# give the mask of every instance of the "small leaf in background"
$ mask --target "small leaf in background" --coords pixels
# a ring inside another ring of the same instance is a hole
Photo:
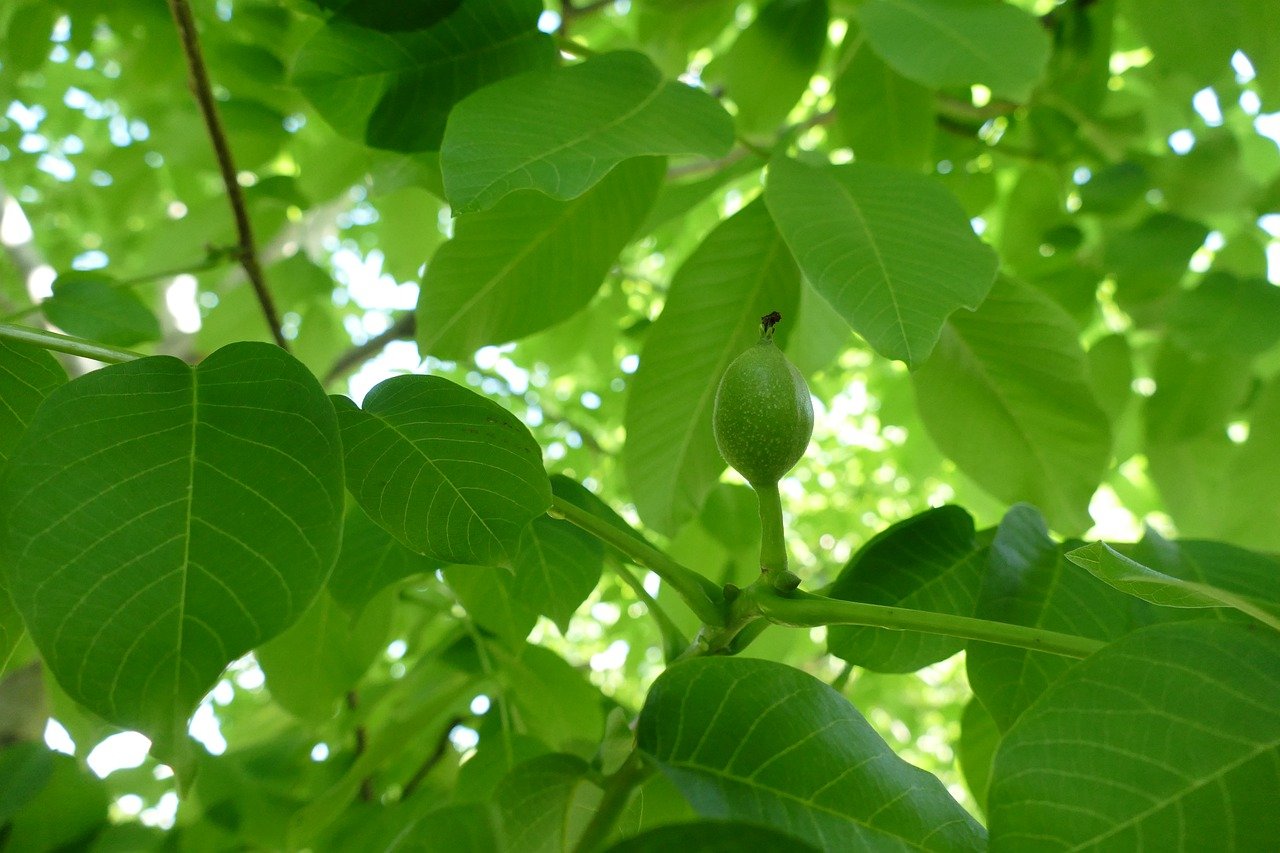
[[[1027,501],[1042,508],[1055,528],[1076,534],[1090,526],[1089,501],[1107,468],[1112,442],[1108,419],[1095,400],[1075,324],[1052,300],[1027,286],[1002,277],[978,311],[953,314],[931,359],[912,375],[920,416],[934,441],[966,475],[1003,502]]]
[[[971,515],[956,505],[932,509],[889,527],[863,546],[840,573],[827,595],[833,598],[965,616],[972,616],[987,565],[987,550],[978,544]],[[881,672],[911,672],[951,656],[964,648],[965,641],[951,637],[855,626],[830,626],[827,633],[830,652],[853,664]]]
[[[850,850],[876,847],[950,851],[986,849],[985,833],[935,778],[900,759],[847,700],[827,685],[797,669],[771,661],[706,656],[678,664],[663,672],[650,690],[638,722],[637,745],[663,769],[699,813],[716,818],[733,818],[770,826],[827,850]]]
[[[52,391],[67,381],[67,374],[49,351],[24,344],[0,340],[0,471],[41,403]]]
[[[509,570],[494,567],[457,565],[444,568],[444,575],[446,582],[473,621],[512,647],[520,646],[538,621],[538,610],[517,597],[514,590],[515,578]]]
[[[1175,291],[1180,280],[1187,275],[1191,257],[1203,244],[1210,231],[1204,225],[1169,213],[1155,213],[1136,225],[1110,234],[1105,242],[1104,263],[1114,276],[1116,285],[1116,298],[1122,307],[1139,307],[1166,296]]]
[[[510,194],[488,210],[458,217],[454,238],[442,246],[427,264],[417,308],[417,330],[421,351],[446,359],[464,359],[481,346],[504,343],[545,329],[579,312],[594,297],[625,244],[632,238],[651,207],[664,174],[665,162],[662,158],[635,158],[619,165],[582,196],[562,202],[531,189]]]
[[[1280,782],[1280,639],[1272,632],[1235,624],[1199,620],[1145,628],[1099,651],[1063,677],[1007,732],[996,757],[989,797],[992,848],[1116,849],[1269,850],[1280,833],[1280,810],[1274,809]]]
[[[1223,543],[1196,541],[1183,541],[1176,543],[1164,542],[1159,551],[1176,566],[1181,576],[1165,573],[1121,554],[1105,543],[1095,542],[1069,552],[1067,558],[1114,588],[1161,607],[1182,608],[1232,608],[1280,631],[1280,561]]]
[[[162,333],[157,318],[134,292],[105,274],[94,272],[72,272],[60,274],[53,284],[53,295],[39,305],[50,322],[68,334],[86,338],[102,343],[124,347],[159,339]]]
[[[321,594],[288,630],[255,650],[255,655],[266,678],[266,685],[273,698],[294,716],[310,722],[323,723],[333,717],[338,703],[356,683],[387,644],[395,598],[394,590],[385,590],[363,608],[358,618],[351,618],[327,592]]]
[[[163,749],[185,734],[185,719],[229,662],[290,626],[314,599],[338,554],[342,508],[342,458],[334,412],[315,378],[280,348],[267,344],[243,343],[222,348],[194,369],[171,357],[147,358],[91,372],[52,392],[12,454],[0,498],[5,569],[10,590],[50,671],[74,699],[115,724],[144,731]]]
[[[404,151],[438,150],[452,106],[477,89],[511,75],[555,64],[555,50],[551,38],[536,28],[542,5],[539,0],[466,0],[440,21],[421,21],[425,28],[397,32],[381,31],[347,22],[351,16],[343,16],[325,25],[303,45],[293,68],[292,82],[337,132],[375,147]],[[398,3],[395,15],[404,15]]]
[[[762,825],[741,821],[719,820],[706,820],[693,823],[681,823],[658,827],[620,841],[607,848],[607,853],[669,853],[675,849],[685,853],[734,853],[738,851],[768,851],[772,853],[818,853],[818,848],[793,836]]]
[[[523,603],[553,620],[563,635],[568,632],[570,617],[592,592],[599,581],[603,563],[603,547],[599,541],[567,522],[545,517],[535,519],[526,529],[515,564],[515,576],[512,594]]]
[[[789,335],[788,321],[799,302],[799,273],[764,204],[759,199],[726,220],[708,235],[674,275],[663,312],[649,331],[627,401],[625,422],[628,439],[621,458],[639,513],[649,526],[670,536],[695,514],[724,468],[711,430],[711,415],[717,387],[728,364],[759,338],[760,317],[776,310],[784,316],[778,335]]]
[[[446,562],[512,566],[524,527],[550,505],[551,493],[540,450],[527,428],[498,403],[436,376],[402,375],[381,382],[366,396],[362,409],[344,397],[333,397],[342,431],[349,489],[370,517],[411,549]]]
[[[605,698],[583,672],[549,649],[524,643],[513,646],[488,645],[488,649],[506,695],[527,732],[558,751],[589,759],[595,755],[604,732],[605,716]]]
[[[736,124],[747,133],[772,132],[785,120],[808,86],[826,45],[828,22],[828,0],[772,0],[760,8],[751,24],[737,36],[730,48],[717,60],[710,64],[701,76],[710,84],[723,84],[725,93],[737,106]]]
[[[1273,378],[1259,390],[1250,412],[1250,427],[1247,440],[1241,445],[1231,461],[1224,509],[1226,513],[1225,537],[1240,545],[1270,552],[1280,552],[1280,378]]]
[[[1026,11],[1008,3],[983,0],[873,0],[859,10],[859,19],[870,45],[901,75],[931,88],[985,85],[997,96],[1023,102],[1041,78],[1050,55],[1051,43],[1039,21]]]
[[[836,101],[836,125],[860,162],[878,162],[918,171],[924,166],[931,153],[936,129],[935,94],[928,89],[898,74],[878,57],[864,40],[854,39],[847,65],[832,87]]]
[[[803,271],[816,289],[878,353],[917,367],[936,345],[945,318],[960,307],[977,308],[990,290],[996,271],[996,255],[976,237],[957,201],[933,179],[885,166],[861,163],[814,168],[786,158],[775,158],[770,164],[765,196],[774,220]]]
[[[41,851],[90,849],[93,839],[108,826],[108,789],[100,779],[82,772],[76,759],[54,752],[51,756],[52,767],[44,785],[27,796],[25,804],[12,814],[5,828],[6,850]]]
[[[637,156],[691,154],[717,158],[727,152],[733,141],[732,119],[710,95],[679,82],[665,80],[651,61],[638,52],[616,51],[596,56],[578,65],[531,73],[491,85],[463,100],[452,113],[441,149],[441,162],[448,199],[460,213],[486,209],[512,191],[534,188],[563,201],[581,195],[623,160]]]
[[[499,814],[507,850],[534,853],[554,853],[576,849],[577,842],[599,806],[604,791],[592,780],[589,764],[574,755],[549,754],[534,758],[513,768],[498,785],[492,797]]]
[[[1169,312],[1170,333],[1180,345],[1188,349],[1250,358],[1262,354],[1280,341],[1280,288],[1258,279],[1241,279],[1219,273],[1210,273],[1192,290],[1180,292]]]
[[[10,817],[38,794],[50,780],[54,770],[55,755],[44,743],[28,742],[11,744],[0,750],[0,825],[6,824]]]
[[[1085,574],[1064,558],[1067,547],[1052,540],[1043,519],[1034,507],[1018,504],[1004,516],[990,549],[990,563],[975,614],[979,618],[1029,626],[1108,641],[1123,635],[1134,623],[1130,599]],[[1071,659],[1043,652],[971,641],[967,646],[966,665],[972,689],[1002,731],[1007,729],[1053,682],[1076,663]]]
[[[441,563],[410,550],[373,521],[359,505],[348,506],[340,554],[327,583],[328,591],[353,619],[357,617],[370,599],[387,586],[412,575],[431,572],[442,567]]]

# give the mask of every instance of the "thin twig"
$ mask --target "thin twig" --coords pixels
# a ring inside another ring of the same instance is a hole
[[[239,260],[253,288],[265,318],[270,326],[275,341],[282,349],[289,350],[289,345],[283,334],[279,315],[267,287],[259,261],[245,201],[227,139],[220,121],[188,0],[168,0],[175,22],[190,74],[190,85],[198,103],[211,141],[234,217],[238,236]]]
[[[368,735],[367,730],[362,722],[357,722],[354,731],[355,740],[354,757],[355,762],[368,750]],[[374,792],[371,778],[366,776],[360,780],[360,799],[365,802],[371,802],[374,798]],[[358,694],[354,690],[346,692],[346,705],[349,711],[354,714],[359,706]]]
[[[363,343],[348,350],[337,359],[326,373],[323,380],[323,386],[328,386],[379,353],[389,344],[395,341],[414,338],[416,334],[416,319],[413,311],[403,315],[385,331]]]
[[[434,749],[405,784],[402,789],[401,800],[407,800],[420,785],[427,775],[438,765],[445,755],[450,742],[449,736],[454,728],[468,722],[470,718],[465,716],[456,716],[447,721]]]

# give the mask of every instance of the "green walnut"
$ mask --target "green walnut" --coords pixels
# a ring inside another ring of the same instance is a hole
[[[804,378],[773,341],[774,326],[782,317],[775,311],[763,319],[760,341],[737,357],[728,367],[718,386],[713,412],[713,431],[719,449],[724,459],[754,486],[774,486],[803,457],[813,430],[813,412],[809,389]]]

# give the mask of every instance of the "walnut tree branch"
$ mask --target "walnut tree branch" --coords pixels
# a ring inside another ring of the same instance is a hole
[[[227,139],[219,117],[199,42],[193,17],[187,0],[167,0],[173,15],[190,74],[190,86],[197,101],[210,138],[235,221],[238,240],[238,259],[252,286],[265,318],[269,325],[276,343],[288,352],[289,347],[282,330],[279,315],[269,291],[260,265],[243,193],[237,179],[237,172]]]

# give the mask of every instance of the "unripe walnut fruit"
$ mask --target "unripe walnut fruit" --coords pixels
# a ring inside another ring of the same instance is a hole
[[[725,460],[753,485],[773,486],[804,456],[813,428],[813,412],[809,389],[804,378],[773,341],[773,325],[781,318],[775,313],[764,318],[764,329],[760,341],[737,357],[726,370],[717,389],[713,412],[713,432],[719,449]]]

